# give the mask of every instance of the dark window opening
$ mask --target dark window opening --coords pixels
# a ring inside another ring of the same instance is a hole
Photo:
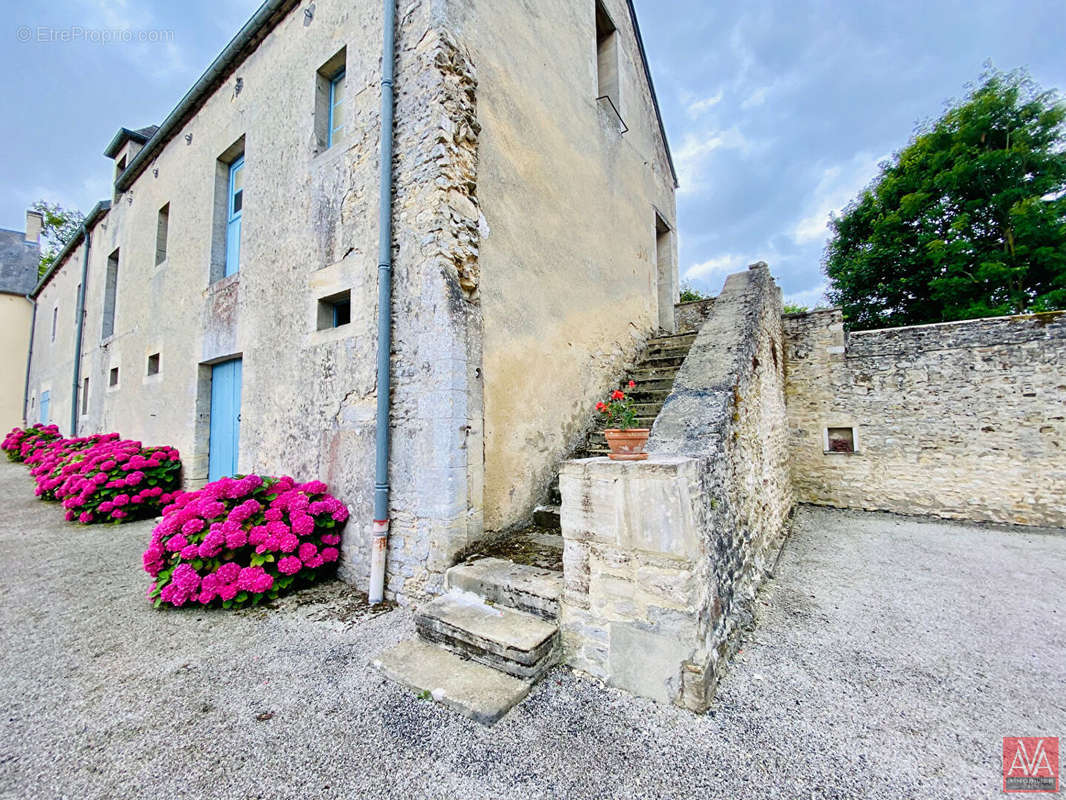
[[[89,384],[89,378],[85,377],[83,383],[81,402],[81,414],[86,414],[88,410]]]
[[[325,330],[350,324],[351,316],[350,289],[346,291],[318,300],[317,330]]]
[[[148,356],[147,365],[147,375],[157,375],[160,371],[160,353],[156,353]]]
[[[58,314],[58,305],[53,310],[52,324],[51,331],[51,341],[55,342],[57,328]]]
[[[158,265],[164,262],[167,257],[167,244],[169,221],[169,202],[158,211],[155,264]]]
[[[110,369],[109,378],[109,387],[117,387],[119,380],[119,367],[114,367]]]
[[[855,443],[854,428],[850,427],[827,428],[827,448],[828,452],[839,453],[855,453]]]
[[[103,313],[102,338],[106,339],[114,334],[117,296],[117,286],[119,263],[119,250],[117,249],[109,256],[107,265]]]

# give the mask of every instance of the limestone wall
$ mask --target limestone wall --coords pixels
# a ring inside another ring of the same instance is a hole
[[[201,485],[207,476],[211,363],[238,356],[244,360],[238,469],[322,479],[350,508],[340,574],[358,586],[366,586],[373,485],[376,389],[381,5],[318,3],[312,16],[291,12],[234,71],[116,202],[92,232],[82,373],[90,382],[80,432],[117,430],[127,437],[174,445],[182,452],[187,486]],[[405,599],[435,592],[452,555],[480,533],[482,476],[479,300],[466,288],[476,267],[478,202],[471,195],[477,171],[476,79],[471,66],[425,4],[416,4],[403,13],[397,37],[392,444],[392,523],[387,580],[387,594]],[[41,291],[31,384],[32,403],[51,390],[53,418],[69,429],[75,295],[82,265],[79,245]],[[212,280],[218,159],[243,140],[245,182],[240,271],[228,278]],[[315,131],[316,71],[346,47],[346,141],[325,150]],[[114,335],[101,337],[107,258],[118,247],[120,264]],[[319,331],[318,300],[345,290],[351,292],[351,323]],[[155,265],[157,213],[170,203],[167,259]],[[60,329],[51,343],[44,318],[59,304]],[[146,358],[160,353],[160,373],[146,375]],[[120,368],[118,385],[109,386],[109,370]]]
[[[477,115],[481,127],[477,184],[480,235],[478,288],[484,319],[485,438],[485,527],[496,532],[525,522],[545,494],[559,463],[583,437],[594,405],[637,357],[645,339],[659,327],[659,294],[662,289],[670,315],[677,296],[676,234],[657,235],[656,213],[676,231],[674,187],[626,0],[605,0],[604,5],[618,29],[620,113],[628,130],[624,133],[610,107],[597,99],[595,3],[566,0],[447,0],[442,11],[478,69]]]
[[[845,334],[838,309],[785,316],[790,457],[797,499],[809,503],[1031,525],[1066,526],[1066,315],[1055,313],[988,319]],[[826,430],[853,428],[855,452],[828,452]]]
[[[714,306],[714,297],[703,300],[681,303],[675,305],[675,317],[678,332],[685,332],[698,331],[710,316]]]
[[[679,373],[671,393],[651,432],[649,461],[623,464],[602,459],[567,462],[561,476],[565,584],[561,620],[568,663],[638,694],[700,711],[707,707],[737,639],[738,630],[750,616],[750,603],[779,548],[793,501],[788,465],[780,295],[764,263],[728,278]]]

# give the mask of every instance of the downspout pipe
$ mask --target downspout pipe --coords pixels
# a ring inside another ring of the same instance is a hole
[[[389,527],[389,432],[391,377],[392,215],[394,113],[395,21],[395,0],[384,0],[384,33],[381,86],[381,123],[379,221],[379,253],[376,444],[374,505],[371,548],[371,564],[369,598],[371,604],[381,603],[384,598],[385,567]]]
[[[24,386],[24,397],[22,421],[24,426],[28,426],[28,415],[29,393],[30,377],[32,362],[33,345],[35,336],[35,329],[37,310],[37,303],[32,294],[26,294],[26,299],[31,302],[32,306],[31,321],[31,327],[26,364],[26,370]]]
[[[79,389],[81,377],[81,359],[84,329],[85,304],[90,246],[92,241],[87,227],[83,221],[81,229],[83,241],[83,254],[81,280],[77,300],[75,346],[71,396],[72,400],[70,430],[71,439],[77,437],[77,432],[79,405]]]

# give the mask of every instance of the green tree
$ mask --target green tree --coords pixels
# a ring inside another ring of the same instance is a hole
[[[681,286],[679,301],[683,303],[688,302],[694,302],[709,299],[709,295],[706,295],[689,283],[685,282]]]
[[[38,272],[39,278],[43,276],[52,265],[61,250],[77,233],[85,216],[77,209],[65,209],[58,204],[51,204],[39,199],[31,208],[41,213],[43,219],[41,255]]]
[[[920,127],[908,146],[881,167],[879,177],[830,224],[833,232],[822,262],[830,282],[829,299],[842,308],[848,327],[855,329],[908,325],[1066,308],[1066,108],[1054,92],[1040,90],[1022,70],[1006,74],[990,69],[962,102],[955,103],[936,122]]]

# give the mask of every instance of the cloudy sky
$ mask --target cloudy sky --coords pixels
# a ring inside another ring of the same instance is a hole
[[[939,115],[946,100],[960,96],[988,60],[1003,70],[1024,65],[1044,88],[1066,89],[1066,4],[1061,0],[895,0],[775,1],[635,0],[681,182],[678,200],[682,278],[700,290],[716,294],[725,275],[759,259],[769,262],[791,301],[813,306],[825,288],[820,266],[829,213],[844,206],[875,174],[877,163],[904,145],[917,121]],[[183,0],[179,3],[142,0],[57,0],[6,8],[0,63],[7,84],[0,96],[0,186],[0,226],[22,229],[25,206],[41,197],[85,210],[109,194],[110,166],[100,154],[118,127],[159,123],[259,3],[254,0]],[[147,43],[23,41],[24,27],[58,31],[122,28],[163,32]]]

